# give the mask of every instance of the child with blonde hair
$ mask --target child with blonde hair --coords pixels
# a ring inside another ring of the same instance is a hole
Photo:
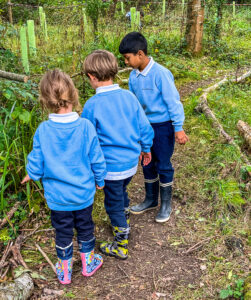
[[[113,54],[105,50],[96,50],[85,58],[84,65],[84,71],[90,81],[91,86],[96,90],[96,94],[87,101],[83,111],[82,116],[90,120],[96,128],[102,150],[106,161],[107,169],[107,174],[105,178],[105,209],[110,218],[113,229],[114,242],[103,242],[100,247],[102,253],[121,259],[126,259],[128,256],[128,239],[130,230],[129,211],[129,205],[130,201],[127,194],[127,187],[137,170],[138,160],[143,157],[143,164],[146,165],[151,161],[151,155],[150,150],[153,138],[153,131],[147,118],[136,97],[129,91],[120,88],[118,84],[113,84],[113,80],[118,70],[117,60]]]
[[[33,142],[33,149],[28,156],[28,162],[26,167],[28,175],[23,179],[22,183],[32,180],[38,180],[42,178],[44,189],[44,195],[51,212],[51,222],[56,231],[56,249],[58,260],[56,266],[57,276],[61,284],[67,284],[71,283],[73,248],[73,229],[77,229],[77,236],[82,263],[82,275],[90,276],[101,267],[103,260],[101,256],[94,253],[95,240],[94,233],[94,224],[92,220],[92,212],[95,190],[95,184],[97,189],[102,189],[104,185],[104,180],[106,173],[106,167],[104,158],[95,129],[89,121],[80,117],[73,109],[79,106],[78,93],[70,77],[61,71],[57,69],[45,74],[40,83],[40,102],[43,108],[49,110],[49,120],[42,122],[36,131]]]

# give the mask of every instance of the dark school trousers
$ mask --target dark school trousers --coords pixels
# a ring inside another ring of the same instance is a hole
[[[129,201],[128,195],[126,189],[132,178],[133,177],[130,177],[125,179],[119,180],[105,180],[105,186],[104,188],[105,198],[104,202],[106,211],[111,221],[112,226],[116,226],[125,228],[129,227],[126,221],[125,212],[125,208],[128,208],[130,200]]]
[[[174,129],[171,121],[160,123],[151,123],[154,133],[153,145],[151,149],[152,159],[150,163],[146,166],[143,166],[143,171],[145,180],[153,180],[159,177],[160,183],[164,184],[169,183],[171,184],[173,180],[174,170],[172,166],[171,159],[174,151],[175,137]]]
[[[51,222],[56,231],[56,246],[64,248],[70,245],[72,241],[74,234],[73,229],[76,228],[78,241],[87,241],[91,240],[94,236],[94,224],[92,218],[92,214],[93,204],[88,207],[80,210],[72,211],[59,211],[51,210]]]

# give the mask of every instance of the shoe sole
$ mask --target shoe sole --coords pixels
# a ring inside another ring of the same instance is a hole
[[[141,214],[147,211],[154,209],[158,207],[158,204],[157,206],[149,208],[146,209],[141,211],[137,212],[130,210],[131,213],[136,215]]]
[[[159,220],[160,219],[156,219],[154,220],[158,223],[162,223],[166,222],[170,219],[170,215],[167,219]]]

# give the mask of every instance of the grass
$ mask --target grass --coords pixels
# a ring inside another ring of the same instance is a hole
[[[180,284],[173,294],[175,299],[198,299],[216,299],[220,291],[236,281],[235,274],[239,278],[247,278],[249,258],[244,254],[227,251],[223,243],[228,236],[237,236],[243,241],[245,251],[250,250],[250,231],[247,224],[250,193],[247,188],[249,179],[243,179],[242,172],[243,163],[239,154],[233,146],[226,144],[204,115],[197,114],[194,109],[198,103],[199,90],[185,99],[184,103],[186,118],[185,129],[191,140],[185,147],[177,146],[174,157],[176,172],[174,195],[177,200],[177,233],[183,238],[170,240],[174,247],[192,245],[208,237],[212,237],[196,255],[207,268],[202,272],[201,283],[197,286],[185,286]],[[20,201],[20,208],[12,221],[18,230],[18,223],[26,217],[24,212],[32,208],[38,213],[41,206],[44,211],[44,204],[35,184],[20,188],[20,180],[25,172],[25,159],[32,146],[32,137],[38,124],[43,118],[37,104],[37,86],[40,76],[31,76],[33,83],[23,84],[0,80],[0,99],[1,103],[0,116],[0,178],[2,211],[0,217],[9,210],[15,201]],[[156,61],[161,63],[171,70],[179,88],[192,82],[208,80],[217,81],[230,72],[235,72],[238,67],[248,67],[250,43],[250,31],[248,27],[248,10],[237,14],[235,21],[228,15],[224,16],[222,39],[218,46],[212,45],[209,35],[205,30],[205,56],[193,58],[180,48],[181,38],[179,24],[172,25],[169,20],[161,27],[153,20],[146,17],[143,33],[148,37],[150,53]],[[84,57],[94,48],[104,48],[117,54],[120,66],[124,66],[123,60],[118,51],[118,46],[122,37],[130,30],[128,24],[123,23],[120,18],[107,25],[105,17],[101,22],[99,43],[95,46],[90,30],[87,35],[83,46],[78,32],[79,28],[74,22],[64,27],[48,23],[49,41],[45,42],[39,28],[37,30],[38,57],[30,59],[32,75],[41,75],[49,68],[59,67],[70,74],[79,73]],[[242,147],[244,142],[236,128],[238,118],[250,123],[250,80],[243,84],[228,84],[209,95],[209,104],[227,132],[234,137],[236,142]],[[22,73],[17,32],[18,26],[9,29],[8,37],[4,41],[4,46],[12,51],[6,58],[0,57],[1,69]],[[98,229],[102,231],[103,225],[109,222],[103,206],[103,193],[99,191],[96,195],[93,217]],[[75,77],[74,81],[79,90],[82,104],[95,92],[79,77]],[[12,229],[4,228],[0,233],[0,241],[16,237]],[[123,74],[121,78],[127,78],[129,74]],[[31,253],[22,253],[29,257]],[[41,184],[37,186],[41,189]]]

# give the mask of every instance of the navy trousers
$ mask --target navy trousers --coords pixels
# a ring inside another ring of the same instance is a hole
[[[152,123],[151,125],[153,128],[155,135],[153,141],[153,145],[151,149],[152,159],[148,165],[143,167],[144,178],[147,180],[153,180],[159,177],[161,184],[170,183],[173,181],[174,170],[171,163],[171,158],[173,154],[174,150],[175,138],[174,129],[171,121],[161,123]]]
[[[125,208],[129,207],[129,201],[130,203],[126,189],[132,178],[133,177],[131,177],[121,180],[105,180],[105,185],[104,190],[105,196],[105,200],[104,202],[106,211],[111,221],[112,226],[116,226],[125,228],[129,227],[126,221],[125,212]]]
[[[56,231],[56,246],[64,248],[70,245],[72,241],[74,234],[73,229],[76,228],[77,232],[78,241],[87,241],[91,240],[94,236],[94,224],[92,218],[92,213],[93,205],[92,205],[84,209],[75,211],[59,211],[51,210],[51,219],[52,225]]]

